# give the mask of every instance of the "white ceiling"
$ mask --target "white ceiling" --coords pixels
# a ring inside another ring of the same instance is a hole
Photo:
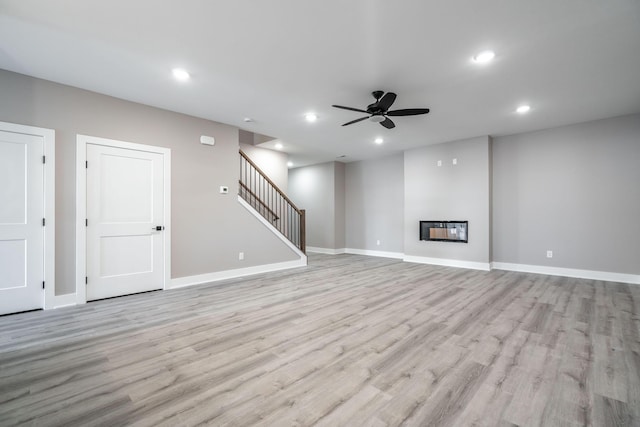
[[[330,160],[345,154],[344,162],[380,156],[419,146],[483,135],[499,136],[626,114],[640,112],[640,0],[460,0],[456,1],[306,0],[161,1],[153,0],[0,0],[0,68],[232,125],[279,139],[286,147],[293,147],[292,159],[298,165]],[[425,116],[393,118],[397,128],[389,130],[367,120],[344,128],[339,125],[363,115],[330,107],[332,103],[362,108],[373,101],[370,92],[377,89],[399,94],[393,108],[429,107],[433,111]],[[478,66],[469,59],[484,48],[496,51],[496,58],[490,65]],[[181,85],[170,76],[173,67],[184,67],[193,77]],[[523,116],[513,112],[520,103],[529,103],[533,111]],[[306,123],[303,114],[312,110],[320,116],[315,124]],[[380,147],[372,142],[378,135],[386,140]],[[255,120],[244,124],[245,116]]]

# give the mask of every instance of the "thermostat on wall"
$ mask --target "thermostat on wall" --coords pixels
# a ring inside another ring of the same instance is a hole
[[[209,145],[211,146],[215,145],[215,141],[214,137],[203,135],[200,138],[200,140],[201,144],[205,145]]]

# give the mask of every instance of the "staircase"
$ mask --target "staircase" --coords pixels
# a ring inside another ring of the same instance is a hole
[[[240,149],[240,166],[239,195],[252,207],[270,223],[286,238],[303,253],[306,253],[305,226],[305,210],[299,209],[295,205],[259,167]]]

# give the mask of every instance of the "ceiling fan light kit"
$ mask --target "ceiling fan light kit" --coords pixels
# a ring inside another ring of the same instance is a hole
[[[486,51],[481,52],[472,58],[473,62],[480,64],[485,64],[490,62],[495,58],[495,54],[494,52],[490,50],[486,50]]]
[[[391,92],[377,91],[371,92],[376,101],[368,106],[366,110],[356,108],[337,105],[332,105],[333,107],[368,114],[368,116],[362,117],[343,124],[342,126],[346,126],[352,124],[368,119],[372,122],[379,123],[385,128],[390,129],[395,127],[394,123],[388,116],[396,117],[427,114],[430,110],[427,108],[422,108],[402,109],[389,111],[389,109],[396,99],[397,95]]]

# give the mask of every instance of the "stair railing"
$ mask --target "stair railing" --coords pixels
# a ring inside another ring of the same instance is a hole
[[[240,149],[240,166],[239,195],[278,230],[285,237],[293,244],[304,253],[306,253],[305,224],[305,210],[299,209],[278,187],[244,152]]]

